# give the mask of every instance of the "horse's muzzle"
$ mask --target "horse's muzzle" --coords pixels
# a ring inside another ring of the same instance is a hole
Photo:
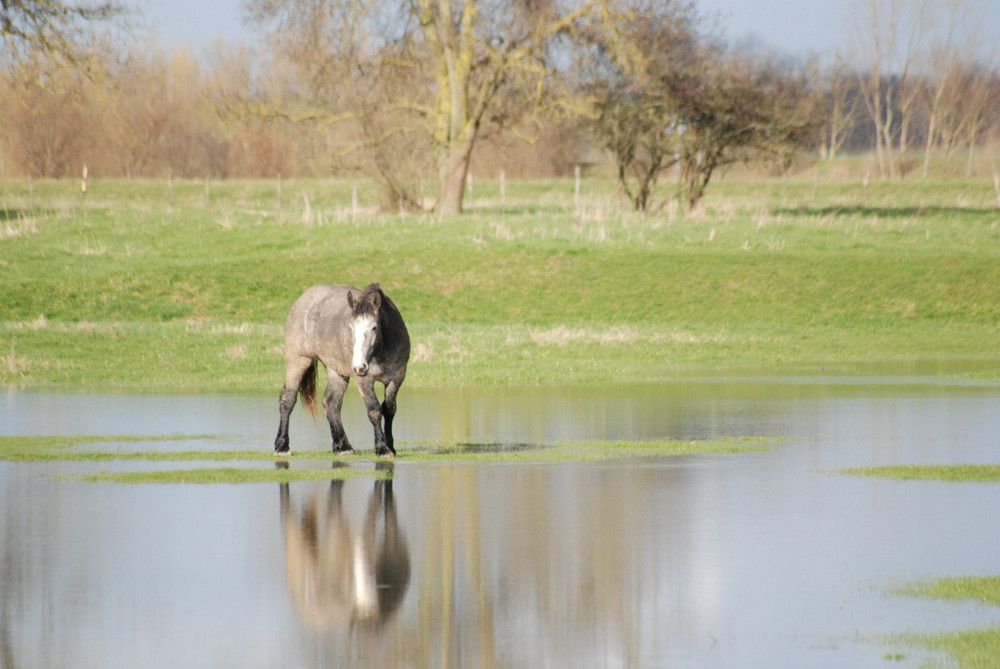
[[[367,363],[362,364],[354,367],[353,370],[358,377],[363,377],[367,375],[369,370],[369,367]]]

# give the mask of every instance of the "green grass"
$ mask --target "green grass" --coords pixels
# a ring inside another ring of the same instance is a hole
[[[1000,482],[1000,465],[952,465],[930,466],[913,466],[906,465],[902,466],[855,468],[841,469],[840,473],[850,475],[889,478],[900,480],[923,480],[965,482]]]
[[[974,631],[911,638],[912,643],[932,650],[946,652],[953,660],[955,669],[995,669],[1000,666],[1000,630],[978,630]],[[936,664],[930,666],[940,666]]]
[[[956,577],[923,581],[909,584],[893,589],[893,594],[916,597],[956,600],[973,600],[992,606],[1000,606],[1000,577]]]
[[[1000,665],[1000,630],[987,629],[934,635],[907,634],[892,638],[887,643],[895,649],[902,648],[904,652],[895,650],[882,656],[885,661],[906,661],[908,652],[918,648],[934,652],[937,657],[925,661],[918,666],[927,669],[945,667],[953,669],[997,669]]]
[[[69,182],[35,182],[33,199],[25,181],[0,183],[0,383],[9,387],[70,391],[141,392],[275,392],[282,378],[281,329],[290,305],[305,287],[318,282],[382,283],[407,318],[414,346],[407,384],[425,386],[665,381],[687,366],[730,367],[832,366],[910,360],[975,361],[982,379],[1000,380],[1000,219],[991,182],[955,180],[853,183],[807,179],[716,183],[704,210],[691,217],[675,210],[644,217],[618,211],[611,181],[585,182],[583,202],[575,208],[572,181],[508,182],[503,204],[495,183],[478,182],[465,216],[350,213],[350,184],[326,181],[285,181],[280,212],[274,182],[215,183],[207,202],[203,183],[175,182],[172,204],[164,182],[92,182],[82,205]]]
[[[1000,665],[1000,629],[988,629],[935,635],[906,635],[894,641],[913,647],[920,647],[947,653],[959,669],[994,669]],[[1000,577],[957,577],[914,583],[893,590],[894,594],[908,596],[950,600],[971,600],[992,606],[1000,606]]]

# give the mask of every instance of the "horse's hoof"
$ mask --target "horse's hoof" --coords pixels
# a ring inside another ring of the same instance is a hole
[[[291,455],[290,447],[285,447],[283,448],[275,448],[274,453],[275,456],[286,456]]]
[[[350,455],[355,453],[354,449],[349,445],[345,447],[339,447],[333,446],[332,452],[337,455]]]

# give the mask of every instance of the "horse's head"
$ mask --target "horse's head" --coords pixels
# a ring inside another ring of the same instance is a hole
[[[353,337],[352,369],[359,378],[367,375],[371,358],[374,350],[380,338],[380,326],[378,314],[381,304],[381,290],[378,284],[369,284],[356,299],[352,292],[348,292],[348,304],[351,310],[351,315],[349,324]]]

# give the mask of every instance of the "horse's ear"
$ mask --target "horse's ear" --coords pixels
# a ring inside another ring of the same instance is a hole
[[[372,295],[371,301],[375,312],[379,311],[381,304],[381,298],[382,294],[380,290],[376,290]]]
[[[354,296],[352,292],[348,291],[347,300],[349,307],[352,311],[356,309],[356,301]]]

